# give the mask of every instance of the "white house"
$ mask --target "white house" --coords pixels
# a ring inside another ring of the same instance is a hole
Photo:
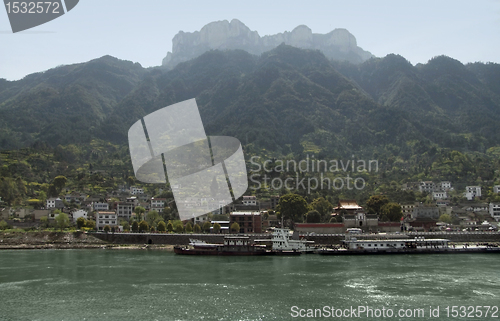
[[[53,208],[57,208],[59,209],[64,207],[64,205],[61,199],[59,198],[50,198],[46,200],[46,208],[49,209]]]
[[[88,218],[88,212],[84,210],[80,209],[76,211],[72,212],[73,222],[77,223],[76,222],[79,217],[83,217],[86,221]]]
[[[493,192],[496,194],[500,193],[500,185],[495,185],[493,188]]]
[[[442,191],[448,191],[448,190],[452,189],[451,184],[451,182],[447,181],[441,181],[438,185],[439,189]]]
[[[500,220],[500,204],[489,203],[489,212],[492,218],[494,218],[498,223]]]
[[[448,198],[447,193],[448,192],[444,192],[440,191],[438,192],[434,192],[432,193],[433,197],[434,200],[438,200],[439,198],[439,200],[446,199]]]
[[[477,197],[481,197],[481,187],[479,186],[466,186],[465,196],[467,199],[468,200],[473,200]]]
[[[103,230],[103,229],[105,225],[109,225],[110,227],[114,227],[118,226],[118,218],[116,213],[111,211],[102,211],[96,213],[96,226],[97,230]]]

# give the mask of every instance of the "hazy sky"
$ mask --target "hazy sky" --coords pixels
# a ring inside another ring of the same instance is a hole
[[[238,19],[262,36],[291,30],[301,24],[307,25],[315,33],[326,33],[336,28],[347,28],[356,38],[359,46],[377,56],[382,57],[390,53],[400,54],[414,64],[427,62],[432,57],[445,54],[465,63],[479,61],[500,63],[500,0],[476,0],[424,1],[420,0],[324,1],[275,1],[271,0],[229,1],[103,0],[80,0],[79,4],[70,12],[59,18],[40,26],[15,34],[11,32],[6,11],[0,7],[0,78],[15,80],[34,72],[43,71],[59,65],[83,62],[109,54],[118,58],[138,62],[145,67],[160,65],[172,45],[171,40],[178,31],[193,32],[212,21]]]

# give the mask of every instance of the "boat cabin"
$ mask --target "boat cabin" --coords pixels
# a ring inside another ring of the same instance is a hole
[[[379,250],[402,249],[447,249],[449,240],[445,239],[427,239],[423,238],[407,239],[401,239],[357,240],[356,238],[352,238],[344,241],[344,245],[347,249],[352,250]]]

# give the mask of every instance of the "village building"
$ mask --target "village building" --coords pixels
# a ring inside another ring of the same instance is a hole
[[[490,216],[498,222],[500,221],[500,204],[492,203],[490,203],[489,206],[489,212]]]
[[[479,186],[466,186],[465,191],[465,197],[470,201],[475,200],[473,199],[477,198],[481,197],[481,187]]]
[[[235,222],[240,226],[240,233],[262,233],[262,217],[260,212],[231,212],[230,215],[230,226]]]
[[[120,219],[125,219],[123,220],[129,221],[132,216],[134,212],[135,207],[133,203],[125,202],[117,202],[116,205],[116,213]]]
[[[112,211],[99,211],[101,212],[97,212],[95,216],[96,220],[96,229],[99,230],[103,230],[104,226],[108,225],[111,227],[117,227],[118,225],[118,217],[116,213]]]
[[[109,209],[109,204],[104,202],[93,202],[92,205],[93,210],[96,211],[108,211]]]
[[[83,217],[86,221],[88,218],[88,212],[82,209],[80,209],[73,212],[72,213],[72,218],[74,223],[76,223],[76,222],[79,217]]]
[[[334,208],[335,213],[340,214],[354,214],[358,212],[358,211],[362,211],[364,209],[360,206],[359,206],[355,200],[339,200],[337,207]]]
[[[64,204],[62,200],[59,198],[50,198],[46,200],[46,208],[49,209],[60,209],[64,208]]]

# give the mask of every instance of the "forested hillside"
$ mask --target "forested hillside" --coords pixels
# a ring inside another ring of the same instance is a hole
[[[499,181],[500,133],[500,65],[477,63],[465,65],[449,57],[442,56],[431,59],[427,64],[412,65],[401,56],[389,55],[383,58],[373,58],[359,65],[329,60],[319,52],[282,45],[257,57],[241,50],[227,51],[210,51],[169,71],[159,68],[146,69],[137,64],[107,56],[84,63],[59,67],[12,82],[0,79],[0,148],[4,150],[0,162],[2,177],[11,179],[9,184],[21,180],[27,186],[31,182],[50,184],[56,175],[67,175],[71,186],[92,191],[111,190],[121,183],[125,183],[132,172],[127,149],[127,133],[130,125],[142,117],[165,106],[191,98],[196,98],[207,134],[235,136],[241,141],[247,158],[257,155],[265,158],[302,160],[311,155],[319,159],[377,159],[380,165],[380,172],[366,174],[367,188],[363,196],[347,191],[323,192],[337,196],[364,197],[374,191],[396,192],[404,182],[419,180],[450,180],[458,187],[473,184],[490,186]],[[106,169],[111,175],[100,182],[86,178],[90,167]],[[25,148],[19,157],[14,151],[18,148]]]

